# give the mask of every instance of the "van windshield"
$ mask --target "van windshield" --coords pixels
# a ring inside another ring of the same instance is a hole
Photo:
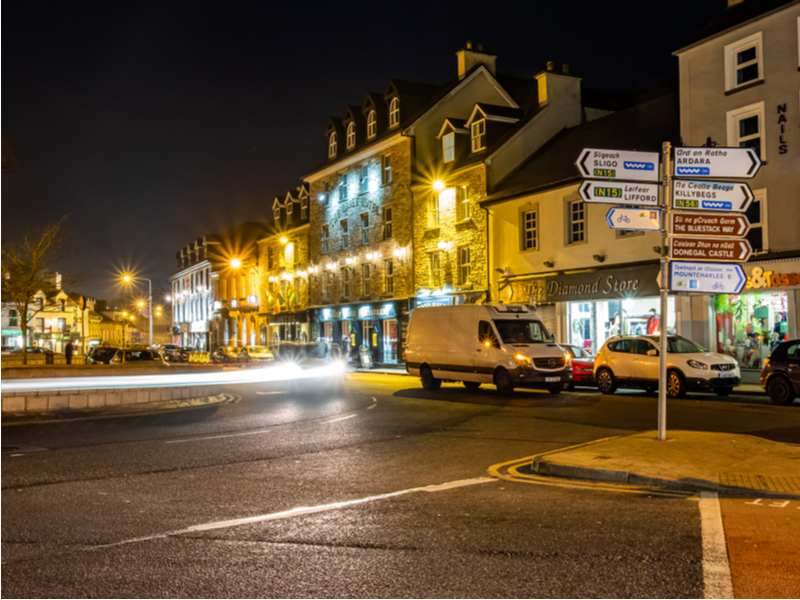
[[[539,320],[495,320],[494,322],[503,343],[518,344],[545,343],[550,342],[550,337],[547,331]]]

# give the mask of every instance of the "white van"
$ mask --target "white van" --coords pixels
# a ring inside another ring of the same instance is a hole
[[[569,356],[556,343],[538,318],[534,307],[525,305],[458,305],[452,306],[415,308],[410,314],[406,353],[406,369],[409,374],[419,376],[426,391],[438,389],[443,381],[462,381],[467,389],[475,390],[483,383],[494,384],[501,393],[511,393],[515,387],[543,388],[556,395],[571,381],[571,368]]]

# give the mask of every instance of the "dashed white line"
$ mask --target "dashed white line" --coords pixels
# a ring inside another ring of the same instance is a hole
[[[717,493],[712,492],[702,492],[699,503],[701,523],[703,562],[704,598],[711,598],[730,599],[734,598],[731,574],[726,541],[719,502]]]
[[[331,423],[335,422],[345,420],[356,417],[357,415],[355,414],[337,418],[325,421],[322,422],[325,424]]]

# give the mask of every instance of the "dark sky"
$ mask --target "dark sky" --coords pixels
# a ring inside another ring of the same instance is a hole
[[[115,295],[115,274],[128,267],[153,280],[154,289],[167,288],[167,277],[176,270],[175,252],[204,233],[218,231],[239,219],[266,219],[273,198],[293,188],[326,157],[325,126],[330,115],[344,116],[347,104],[360,104],[367,92],[384,92],[391,77],[442,84],[457,74],[455,53],[470,39],[496,55],[500,72],[531,77],[544,69],[547,60],[564,63],[589,86],[629,92],[677,75],[677,59],[670,55],[726,5],[726,0],[612,1],[370,2],[345,1],[311,2],[235,1],[182,3],[167,0],[159,3],[133,2],[5,2],[2,11],[2,126],[4,159],[11,151],[13,169],[2,174],[2,234],[4,239],[68,214],[78,258],[59,266],[82,277],[81,292],[107,299]]]

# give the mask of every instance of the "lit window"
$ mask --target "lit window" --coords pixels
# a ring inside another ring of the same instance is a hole
[[[347,127],[347,131],[346,144],[348,149],[352,149],[355,145],[356,142],[355,125],[352,121]]]
[[[429,198],[427,212],[427,224],[428,228],[435,228],[439,226],[439,192],[433,192]]]
[[[361,214],[361,245],[369,245],[369,217],[368,213]]]
[[[329,271],[327,271],[323,280],[323,288],[322,290],[323,300],[329,300],[330,296],[330,289],[332,284],[333,274]]]
[[[280,213],[281,213],[279,205],[276,205],[273,210],[273,215],[276,222],[280,221]]]
[[[308,198],[304,196],[301,200],[301,219],[306,219],[308,216]]]
[[[322,254],[329,254],[329,243],[330,231],[328,225],[322,225]]]
[[[765,104],[764,101],[737,109],[726,113],[727,120],[728,146],[737,147],[753,148],[758,152],[762,161],[766,161],[766,148],[764,128],[764,120]]]
[[[347,180],[347,174],[342,174],[339,176],[338,189],[339,201],[344,201],[348,198]]]
[[[362,296],[367,297],[371,295],[370,286],[370,264],[363,264],[362,267]]]
[[[522,213],[522,233],[523,231],[522,246],[523,250],[538,250],[538,211],[534,209]]]
[[[472,151],[474,152],[485,149],[486,139],[486,131],[485,133],[486,123],[485,119],[482,119],[471,124],[471,135]]]
[[[368,192],[369,188],[369,173],[368,164],[363,164],[360,169],[359,193],[363,194]]]
[[[384,261],[384,287],[385,293],[389,294],[394,292],[393,277],[394,276],[393,269],[393,260],[389,259]]]
[[[458,262],[459,284],[464,285],[468,283],[470,279],[471,269],[471,255],[469,246],[463,246],[458,249]]]
[[[377,122],[376,111],[373,110],[369,112],[367,120],[367,132],[368,138],[374,137],[377,133]]]
[[[431,285],[434,287],[439,287],[441,284],[440,256],[438,251],[429,253],[430,277]]]
[[[341,249],[348,249],[348,223],[346,219],[340,222],[341,230]]]
[[[391,155],[386,154],[382,158],[382,184],[385,185],[392,183],[392,168]]]
[[[391,100],[390,106],[389,123],[390,127],[393,127],[399,124],[400,118],[399,98],[396,97]]]
[[[392,238],[392,207],[385,207],[382,212],[383,216],[382,233],[382,239],[387,240]]]
[[[290,200],[287,204],[286,207],[287,215],[290,216],[293,214],[293,206],[294,202]]]
[[[332,132],[329,137],[329,142],[328,157],[331,158],[336,156],[337,152],[337,136],[335,132]]]
[[[585,241],[586,237],[586,214],[585,203],[580,200],[568,201],[568,243],[572,244]]]
[[[342,271],[342,296],[346,299],[350,297],[350,273],[348,268],[344,268]]]
[[[443,136],[443,154],[445,163],[453,161],[455,157],[455,135],[453,132]]]
[[[456,202],[457,220],[462,221],[470,218],[470,211],[468,190],[467,186],[460,186],[456,188]]]
[[[761,31],[731,44],[725,46],[725,77],[726,91],[730,91],[740,87],[763,79],[762,40]]]

